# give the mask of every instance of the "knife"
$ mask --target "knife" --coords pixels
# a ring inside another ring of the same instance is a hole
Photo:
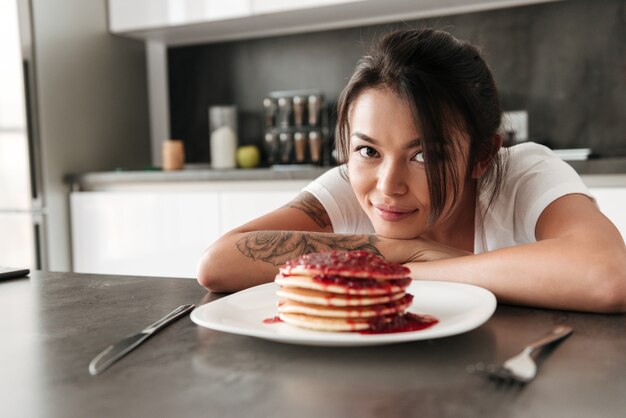
[[[194,309],[194,304],[188,304],[179,307],[164,317],[155,322],[138,333],[129,336],[123,339],[119,342],[106,348],[93,359],[89,365],[89,371],[91,375],[96,375],[102,372],[125,355],[141,344],[151,336],[163,328]]]

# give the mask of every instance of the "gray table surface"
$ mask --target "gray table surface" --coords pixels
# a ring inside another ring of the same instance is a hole
[[[215,300],[219,295],[210,295],[193,280],[62,273],[32,272],[29,278],[0,281],[0,382],[0,415],[4,417],[150,417],[181,416],[250,417],[389,417],[408,416],[435,417],[623,417],[626,411],[626,315],[599,315],[523,308],[501,305],[486,324],[465,334],[439,339],[373,347],[332,348],[289,345],[199,328],[186,317],[172,324],[99,376],[88,375],[88,361],[106,346],[146,326],[183,303],[200,305]],[[466,371],[469,364],[500,361],[515,353],[526,343],[562,322],[574,326],[574,334],[546,356],[537,378],[525,387],[502,385]]]

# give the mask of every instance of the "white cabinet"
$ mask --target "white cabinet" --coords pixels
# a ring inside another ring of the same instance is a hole
[[[329,6],[347,3],[357,3],[364,0],[250,0],[252,15],[282,12],[290,10],[296,10],[319,7]]]
[[[202,252],[222,234],[261,215],[283,206],[299,193],[310,180],[291,180],[287,181],[250,181],[210,182],[133,185],[112,187],[105,191],[89,191],[73,192],[70,197],[73,265],[74,271],[89,273],[122,274],[194,278],[196,274],[196,265]],[[626,176],[583,176],[603,213],[614,223],[626,240]]]
[[[626,242],[626,187],[593,187],[589,190],[594,197],[601,211],[613,222],[620,232]]]
[[[587,186],[591,194],[595,198],[599,208],[617,227],[626,242],[626,174],[595,174],[593,175],[585,175],[581,176],[583,181]]]
[[[76,272],[162,276],[195,277],[195,268],[200,255],[207,245],[218,237],[220,232],[218,220],[219,209],[217,193],[135,192],[80,192],[71,194],[71,214],[73,267]]]
[[[206,0],[202,1],[196,0],[108,0],[109,28],[113,33],[120,33],[164,27],[191,25],[198,23],[217,21],[250,16],[251,12],[251,0]]]
[[[252,220],[261,215],[283,206],[295,197],[295,193],[291,191],[276,191],[272,192],[262,191],[233,191],[220,193],[220,204],[221,224],[222,232],[226,232],[236,227]]]
[[[218,186],[210,184],[176,184],[176,187],[147,185],[118,190],[74,192],[70,195],[73,271],[87,273],[118,274],[195,278],[197,263],[203,251],[220,236],[233,228],[279,207],[291,200],[309,181],[225,182]]]

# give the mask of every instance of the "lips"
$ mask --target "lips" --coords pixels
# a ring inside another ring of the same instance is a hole
[[[382,219],[386,221],[399,221],[408,218],[414,214],[419,210],[399,207],[397,206],[372,204],[378,216]]]

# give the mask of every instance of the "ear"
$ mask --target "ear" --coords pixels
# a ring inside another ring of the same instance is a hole
[[[489,168],[491,164],[493,156],[499,151],[502,146],[502,138],[500,134],[496,133],[492,139],[492,145],[491,152],[482,159],[477,161],[474,166],[472,170],[472,178],[477,179],[483,176]]]

